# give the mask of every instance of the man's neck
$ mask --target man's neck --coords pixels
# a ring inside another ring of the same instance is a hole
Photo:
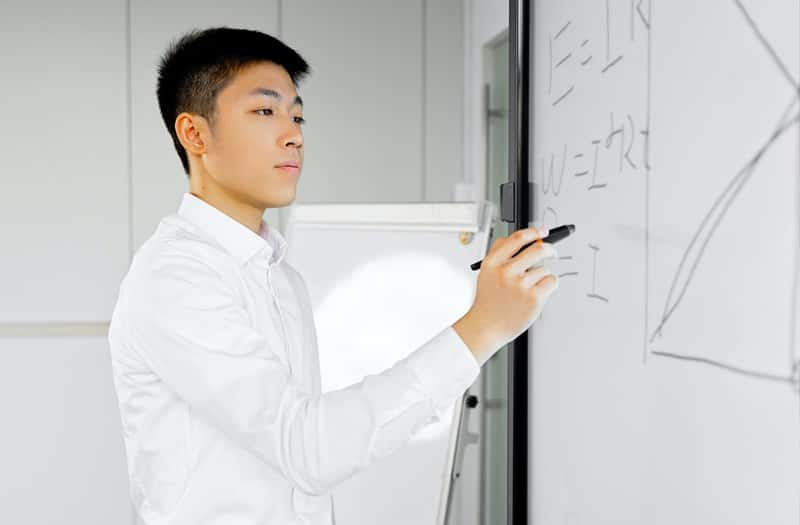
[[[255,233],[259,234],[263,221],[263,215],[264,211],[257,209],[246,203],[240,201],[226,193],[223,189],[215,185],[200,183],[201,176],[196,178],[193,174],[190,180],[190,193],[196,197],[201,199],[224,213],[245,226]],[[265,223],[263,226],[266,231],[267,226]]]

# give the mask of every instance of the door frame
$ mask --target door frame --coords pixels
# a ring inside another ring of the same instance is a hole
[[[513,182],[513,215],[514,231],[527,228],[533,214],[529,175],[531,138],[532,134],[529,121],[530,111],[530,48],[532,24],[531,4],[533,0],[509,0],[509,136],[509,181]],[[509,360],[508,385],[509,392],[508,399],[509,428],[508,439],[508,525],[528,525],[528,510],[529,417],[529,329],[513,340]]]

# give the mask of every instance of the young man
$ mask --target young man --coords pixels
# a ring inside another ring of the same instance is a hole
[[[340,482],[404,444],[418,429],[433,421],[475,381],[481,365],[499,349],[530,326],[557,285],[557,278],[537,262],[555,253],[551,244],[538,243],[511,258],[523,245],[547,234],[531,227],[495,241],[481,266],[474,303],[463,317],[389,369],[342,390],[321,394],[315,330],[308,293],[302,277],[283,260],[287,245],[279,232],[262,221],[264,210],[292,203],[303,161],[303,103],[297,92],[298,81],[308,74],[308,65],[297,53],[270,35],[248,30],[217,28],[187,33],[170,46],[160,63],[157,93],[163,119],[189,180],[190,191],[184,194],[177,212],[166,217],[137,251],[122,282],[109,331],[114,381],[120,409],[130,477],[130,494],[141,524],[201,525],[333,524],[332,489]]]

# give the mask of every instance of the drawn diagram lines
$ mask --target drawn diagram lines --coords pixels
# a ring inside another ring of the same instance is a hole
[[[719,225],[745,184],[749,180],[763,156],[778,140],[787,131],[797,124],[800,119],[800,114],[795,113],[792,118],[787,120],[786,115],[793,109],[798,100],[794,96],[792,102],[781,117],[777,127],[766,141],[738,173],[734,176],[706,214],[693,236],[681,259],[672,281],[661,320],[650,339],[651,344],[661,332],[664,326],[681,302],[693,278],[697,268],[705,253],[708,244],[713,237]],[[679,285],[681,275],[690,258],[690,253],[701,237],[705,237],[683,283]],[[680,285],[679,295],[673,300],[673,296]],[[720,205],[720,213],[713,217]]]
[[[651,176],[650,149],[650,143],[652,91],[652,30],[651,26],[652,14],[652,0],[648,0],[648,8],[646,68],[646,135],[646,143],[644,159],[645,177],[645,238],[644,271],[645,294],[644,303],[643,363],[646,364],[649,351],[647,340],[649,331],[650,307],[649,295],[650,267],[649,255],[650,251],[650,216],[651,212],[649,200]]]
[[[653,351],[652,354],[657,356],[666,357],[682,360],[702,363],[727,370],[727,371],[754,378],[785,383],[794,386],[798,384],[798,381],[794,374],[788,375],[780,375],[754,371],[724,363],[717,360],[701,357],[678,354],[661,351]]]
[[[800,98],[800,87],[778,54],[761,31],[740,0],[733,0],[743,17],[782,75],[792,86],[793,96],[770,135],[729,182],[720,195],[716,198],[696,229],[682,256],[673,277],[658,326],[653,331],[649,338],[651,345],[657,337],[662,336],[662,332],[671,317],[683,300],[709,244],[732,204],[736,201],[741,191],[756,171],[762,159],[785,133],[800,124],[800,113],[797,109]],[[702,357],[659,351],[649,352],[655,355],[702,363],[722,368],[728,371],[746,375],[756,378],[789,383],[797,385],[800,379],[797,374],[798,368],[792,343],[790,350],[791,375],[770,374],[738,367],[718,360]],[[797,290],[793,290],[795,304],[797,302]],[[793,336],[795,331],[794,320],[791,329]],[[796,259],[795,272],[800,270]]]
[[[747,10],[742,4],[740,0],[733,0],[741,12],[743,16],[763,46],[767,51],[784,76],[796,92],[800,89],[796,80],[792,75],[771,44],[767,40],[754,21]]]

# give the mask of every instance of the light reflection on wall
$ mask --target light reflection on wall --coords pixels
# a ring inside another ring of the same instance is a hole
[[[381,372],[412,352],[467,311],[474,297],[474,281],[468,273],[468,268],[457,268],[447,259],[423,252],[406,251],[380,256],[359,266],[328,288],[329,293],[320,300],[314,312],[320,358],[322,392],[336,390],[358,382],[367,375]],[[446,424],[436,423],[423,428],[414,439],[433,439],[448,428]],[[448,422],[452,416],[449,411],[443,421]]]

